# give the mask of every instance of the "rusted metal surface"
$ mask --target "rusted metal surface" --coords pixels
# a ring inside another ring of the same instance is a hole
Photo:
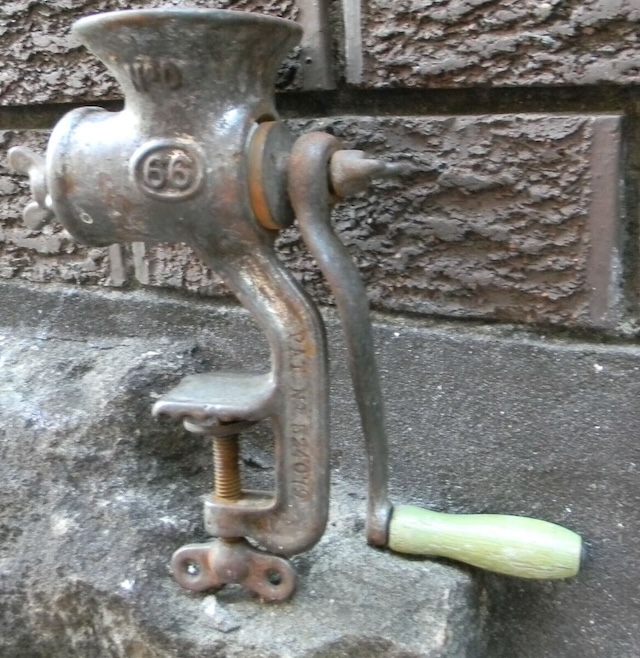
[[[326,525],[329,479],[328,456],[328,391],[325,337],[319,314],[287,270],[277,261],[272,249],[273,234],[254,219],[249,191],[246,146],[263,120],[276,117],[273,90],[278,65],[300,38],[301,27],[288,21],[251,14],[211,10],[156,10],[118,12],[86,18],[74,25],[74,34],[109,67],[125,92],[125,109],[117,114],[90,107],[71,112],[56,126],[49,144],[46,167],[35,156],[15,151],[12,159],[27,162],[21,169],[31,175],[39,211],[52,210],[76,239],[96,246],[131,241],[189,242],[249,308],[265,331],[272,351],[272,372],[263,375],[215,374],[189,379],[157,404],[156,411],[186,420],[188,429],[213,436],[237,434],[255,422],[271,422],[276,446],[276,491],[240,494],[238,499],[213,495],[206,500],[206,526],[213,535],[224,538],[248,537],[281,556],[301,552],[318,541]],[[240,561],[271,564],[236,542],[224,548],[224,560],[236,551]],[[202,53],[207,44],[215,44],[215,51]],[[273,567],[282,570],[279,557]],[[292,580],[283,572],[283,583]]]
[[[9,159],[10,166],[16,171],[29,177],[31,190],[34,200],[27,205],[23,212],[23,220],[27,227],[36,230],[40,229],[53,219],[54,215],[51,209],[50,198],[48,198],[44,172],[45,168],[45,162],[43,157],[36,154],[26,147],[16,147],[11,152]]]
[[[335,77],[333,69],[333,62],[328,0],[299,0],[299,15],[298,20],[304,29],[301,45],[302,86],[304,90],[325,89],[335,89]]]
[[[178,583],[195,591],[239,582],[267,600],[285,600],[293,591],[296,573],[285,558],[307,550],[321,538],[327,522],[329,493],[328,371],[324,327],[317,309],[273,252],[276,230],[290,225],[296,213],[307,245],[316,256],[336,296],[347,335],[352,374],[366,439],[370,475],[367,535],[370,543],[385,546],[390,508],[387,498],[387,448],[381,397],[364,288],[354,265],[330,227],[329,212],[337,198],[365,188],[373,178],[398,173],[397,167],[365,158],[361,152],[340,151],[340,142],[326,133],[312,133],[295,142],[287,128],[276,119],[272,91],[278,64],[301,35],[295,23],[260,16],[213,10],[152,10],[119,12],[83,19],[74,26],[75,35],[108,66],[123,88],[126,100],[124,111],[112,113],[96,108],[75,109],[63,118],[51,136],[46,161],[22,148],[12,151],[12,164],[31,178],[35,201],[26,209],[27,220],[48,221],[54,213],[76,239],[96,246],[125,241],[189,243],[247,307],[265,333],[271,350],[271,369],[265,373],[220,372],[189,376],[155,403],[153,413],[184,422],[186,429],[213,441],[215,490],[204,502],[205,528],[217,541],[178,549],[171,563]],[[241,434],[255,423],[271,424],[276,456],[274,491],[250,491],[242,488],[238,464]],[[245,539],[250,539],[271,553],[255,550]],[[202,52],[203,44],[215,44],[215,50]]]
[[[248,180],[252,209],[259,222],[266,228],[277,230],[290,225],[294,220],[293,210],[285,192],[287,183],[289,155],[294,141],[293,135],[281,122],[271,121],[260,124],[253,135],[248,153]]]
[[[228,436],[213,438],[214,487],[214,493],[215,497],[221,500],[236,501],[240,499],[242,487],[239,465],[239,457],[240,453],[239,449],[238,434]]]
[[[339,150],[331,156],[329,163],[329,177],[328,184],[333,192],[340,198],[345,198],[366,190],[374,180],[397,176],[408,172],[407,166],[397,163],[389,163],[379,160],[365,157],[364,151],[356,150]]]
[[[296,571],[286,559],[272,555],[254,548],[245,540],[233,541],[219,539],[209,543],[187,545],[175,552],[171,563],[172,571],[177,581],[181,586],[194,591],[215,590],[227,584],[239,584],[249,589],[268,602],[286,601],[294,592],[296,581]]]
[[[248,373],[221,372],[217,373],[205,373],[186,377],[173,389],[161,397],[153,406],[153,415],[165,415],[178,421],[183,420],[202,427],[214,436],[226,435],[229,427],[237,422],[248,421],[255,422],[269,417],[273,413],[276,394],[276,383],[272,373]]]

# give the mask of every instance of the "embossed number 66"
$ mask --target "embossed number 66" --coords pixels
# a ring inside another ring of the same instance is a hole
[[[175,152],[170,154],[162,153],[151,155],[144,163],[142,173],[144,183],[149,187],[156,190],[161,190],[169,188],[177,190],[186,190],[194,183],[194,164],[189,156],[183,152]]]

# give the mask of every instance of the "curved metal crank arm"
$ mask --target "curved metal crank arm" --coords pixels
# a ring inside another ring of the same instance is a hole
[[[346,195],[366,188],[373,178],[398,174],[401,167],[363,158],[362,152],[340,151],[340,142],[326,133],[312,133],[297,139],[291,154],[289,170],[289,194],[303,239],[315,258],[334,295],[346,337],[350,369],[366,442],[368,465],[368,503],[366,531],[369,543],[404,553],[447,557],[492,571],[525,578],[554,579],[571,577],[578,572],[582,556],[582,542],[579,535],[558,525],[539,520],[513,516],[476,514],[468,515],[445,514],[410,506],[392,507],[387,497],[388,440],[385,428],[382,396],[375,358],[366,291],[350,255],[330,227],[330,211],[335,200],[330,191]]]
[[[345,334],[349,358],[349,367],[366,443],[368,475],[368,503],[366,527],[367,540],[370,544],[382,547],[388,544],[388,526],[392,508],[387,495],[388,469],[388,443],[384,421],[383,399],[379,379],[374,349],[366,290],[348,251],[333,231],[330,224],[330,211],[336,200],[330,193],[329,167],[332,156],[341,148],[340,141],[326,133],[310,133],[299,138],[292,149],[289,167],[289,195],[303,239],[316,260],[334,295]]]

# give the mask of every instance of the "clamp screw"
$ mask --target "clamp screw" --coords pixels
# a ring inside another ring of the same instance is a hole
[[[231,501],[239,499],[241,494],[241,480],[239,468],[239,444],[237,435],[225,437],[213,437],[213,444],[214,475],[215,487],[215,497],[219,499]]]

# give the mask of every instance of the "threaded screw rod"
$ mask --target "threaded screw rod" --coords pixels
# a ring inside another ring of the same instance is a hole
[[[239,466],[239,444],[237,435],[225,437],[214,437],[213,442],[214,482],[214,494],[217,499],[231,501],[240,499],[242,488]]]

